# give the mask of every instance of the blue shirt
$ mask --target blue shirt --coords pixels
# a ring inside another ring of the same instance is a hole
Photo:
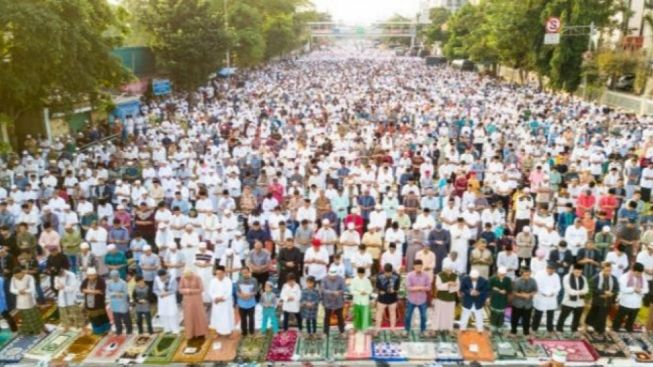
[[[179,200],[174,199],[171,203],[171,208],[178,207],[180,211],[184,214],[188,214],[189,210],[190,210],[190,206],[189,202],[183,199]]]
[[[7,304],[5,296],[4,288],[4,284],[5,280],[4,277],[0,276],[0,291],[1,289],[0,293],[0,313],[7,311]]]
[[[242,277],[236,284],[236,295],[239,292],[247,293],[256,295],[258,287],[258,283],[256,279],[252,277],[246,279]],[[237,303],[239,308],[244,309],[250,309],[256,306],[256,298],[252,295],[251,297],[246,299],[237,296]]]
[[[121,279],[116,282],[112,280],[107,281],[106,293],[109,298],[111,310],[115,313],[128,313],[128,288],[127,283]]]

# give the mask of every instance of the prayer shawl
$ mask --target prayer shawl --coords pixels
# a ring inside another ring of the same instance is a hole
[[[570,278],[570,287],[574,290],[579,290],[583,289],[584,285],[584,280],[583,276],[577,277],[573,275]],[[578,300],[578,296],[572,296],[570,295],[569,297],[571,301],[576,301]],[[577,281],[578,278],[578,283]]]

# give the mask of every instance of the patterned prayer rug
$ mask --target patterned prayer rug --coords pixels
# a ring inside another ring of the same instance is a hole
[[[533,340],[533,344],[541,345],[551,357],[555,351],[562,351],[567,352],[567,362],[593,362],[597,360],[599,356],[595,350],[584,340]]]
[[[323,334],[311,334],[313,335],[303,334],[298,339],[295,348],[295,355],[298,361],[304,362],[319,361],[327,359],[328,344],[327,339]]]
[[[298,337],[298,333],[293,330],[285,332],[281,332],[274,336],[271,341],[268,350],[266,360],[270,362],[289,362],[293,360],[294,352]]]
[[[157,339],[145,355],[145,363],[152,364],[165,364],[171,361],[174,354],[182,340],[179,335],[168,333],[158,335]]]
[[[453,362],[457,363],[463,361],[462,354],[460,353],[460,349],[457,342],[449,341],[440,341],[435,343],[436,361],[445,363],[448,362]]]
[[[0,363],[18,363],[28,351],[38,344],[46,335],[18,335],[3,347],[0,351]]]
[[[436,357],[436,348],[433,342],[402,342],[401,345],[402,352],[408,360],[413,361],[435,361]]]
[[[375,334],[374,339],[373,337],[373,342],[378,343],[383,343],[381,342],[390,343],[400,343],[406,340],[406,338],[403,331],[393,330],[381,330]]]
[[[606,334],[592,333],[588,332],[584,334],[585,338],[588,342],[596,351],[600,357],[607,358],[626,358],[625,348],[623,348],[610,334]]]
[[[331,332],[328,337],[327,359],[337,361],[345,360],[347,354],[348,340],[347,335],[341,335],[336,332]]]
[[[500,360],[523,360],[526,358],[518,343],[508,338],[503,337],[500,335],[495,335],[491,338],[494,351],[497,359]]]
[[[156,335],[139,335],[132,338],[132,339],[125,348],[123,353],[119,356],[119,363],[124,364],[138,362],[144,362],[144,355],[157,339]]]
[[[489,362],[494,362],[494,355],[490,339],[487,333],[468,330],[466,331],[461,331],[458,336],[458,342],[461,354],[466,361]]]
[[[1,349],[13,339],[14,335],[15,334],[8,330],[4,330],[0,331],[0,349]]]
[[[548,355],[546,351],[542,346],[537,344],[533,344],[526,340],[520,340],[518,343],[520,348],[522,351],[526,359],[533,361],[543,361],[548,359]]]
[[[173,362],[186,363],[197,363],[201,362],[211,346],[212,340],[209,336],[205,338],[201,338],[185,339],[182,341],[173,358]]]
[[[217,336],[213,339],[210,347],[205,356],[204,360],[212,362],[231,362],[236,358],[238,347],[240,340],[240,333],[236,332],[229,336]]]
[[[46,337],[33,348],[25,354],[25,358],[39,360],[48,361],[55,358],[64,352],[77,338],[81,334],[77,331],[69,330],[70,331],[58,330],[54,331]]]
[[[87,357],[91,352],[96,345],[101,339],[101,336],[90,334],[88,335],[83,335],[77,338],[56,360],[57,361],[73,364],[81,364]]]
[[[125,335],[108,335],[97,345],[86,359],[84,363],[91,363],[95,364],[106,363],[115,363],[122,354],[125,348],[132,337]]]
[[[346,359],[351,360],[356,360],[367,359],[371,358],[372,354],[371,345],[372,339],[370,335],[365,333],[359,332],[353,332],[348,337],[348,343],[347,348]]]
[[[441,340],[444,338],[448,337],[449,333],[447,332],[428,330],[422,333],[416,330],[410,330],[408,337],[408,341],[415,342],[435,342]]]
[[[238,351],[237,360],[240,363],[259,363],[264,361],[266,357],[268,348],[271,338],[271,334],[267,334],[265,335],[252,335],[244,337],[241,340]]]
[[[405,356],[401,347],[401,343],[393,342],[376,342],[376,341],[372,343],[372,357],[375,361],[384,362],[398,362],[407,360]]]
[[[653,361],[653,345],[648,340],[647,335],[636,333],[627,333],[623,332],[616,334],[619,339],[621,347],[629,352],[630,354],[636,361],[649,362]]]

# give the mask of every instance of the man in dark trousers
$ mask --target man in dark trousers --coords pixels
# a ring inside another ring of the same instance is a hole
[[[522,324],[524,336],[529,335],[531,316],[533,308],[533,298],[537,291],[537,283],[531,276],[531,270],[527,267],[522,267],[520,270],[521,275],[514,283],[512,289],[512,297],[511,332],[512,336],[517,334],[517,328],[520,323]]]
[[[612,270],[612,264],[608,262],[604,262],[600,273],[593,278],[590,283],[592,298],[592,302],[590,310],[586,318],[586,325],[593,327],[594,331],[598,333],[605,333],[606,323],[609,311],[614,302],[619,291],[619,283],[617,278],[611,274]]]

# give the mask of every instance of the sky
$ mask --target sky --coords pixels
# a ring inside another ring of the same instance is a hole
[[[412,17],[418,12],[420,0],[311,0],[318,11],[323,11],[332,14],[334,21],[342,21],[348,24],[356,25],[359,24],[368,24],[377,21],[385,20],[396,13],[399,14]]]

